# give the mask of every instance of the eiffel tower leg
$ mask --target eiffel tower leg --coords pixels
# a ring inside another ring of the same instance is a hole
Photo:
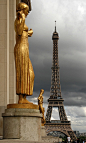
[[[71,140],[76,140],[77,138],[73,131],[72,130],[70,124],[64,124],[66,123],[62,124],[54,124],[56,123],[49,125],[51,124],[46,123],[48,124],[45,124],[46,134],[50,133],[51,132],[52,132],[51,136],[53,134],[53,130],[54,131],[60,132],[66,135],[67,137],[70,136]]]
[[[71,131],[68,131],[68,135],[69,134],[71,139],[74,140],[78,139],[77,138],[73,131],[72,132],[72,128]]]
[[[46,117],[45,120],[46,118],[46,122],[50,122],[52,113],[52,106],[48,106]]]
[[[64,109],[64,106],[59,106],[58,108],[59,112],[59,116],[61,121],[64,120],[62,121],[67,121],[67,117]]]

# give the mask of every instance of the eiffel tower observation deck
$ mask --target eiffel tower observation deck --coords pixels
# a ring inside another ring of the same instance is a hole
[[[74,133],[71,128],[71,124],[70,121],[68,121],[64,107],[63,103],[64,99],[62,98],[61,91],[60,83],[59,68],[58,52],[58,44],[59,36],[56,30],[56,20],[55,23],[55,30],[52,36],[53,44],[53,60],[51,69],[52,69],[51,87],[50,92],[50,96],[48,100],[48,106],[46,114],[46,122],[45,126],[46,128],[46,132],[48,135],[51,131],[53,135],[55,131],[56,134],[56,130],[58,132],[60,132],[66,135],[66,136],[70,136],[72,140],[73,139],[76,139],[76,137]],[[52,111],[53,107],[57,107],[58,108],[60,120],[51,120]]]

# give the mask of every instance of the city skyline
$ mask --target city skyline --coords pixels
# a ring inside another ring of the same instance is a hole
[[[56,21],[56,29],[59,35],[58,47],[58,51],[60,71],[60,79],[62,95],[64,102],[65,110],[68,118],[71,122],[71,126],[73,130],[78,130],[81,132],[85,132],[86,124],[86,105],[85,101],[86,97],[86,63],[86,45],[85,38],[86,34],[85,20],[86,12],[85,8],[86,4],[84,0],[80,1],[81,0],[75,1],[76,0],[70,1],[65,1],[53,0],[53,2],[50,0],[46,2],[45,0],[37,1],[32,0],[32,10],[28,16],[26,20],[26,24],[28,27],[33,29],[33,33],[32,37],[28,39],[29,43],[29,53],[30,57],[33,67],[35,73],[34,92],[33,96],[27,98],[29,99],[27,100],[37,103],[37,98],[40,92],[40,89],[44,89],[45,91],[43,95],[44,97],[44,106],[46,111],[48,104],[47,99],[49,98],[50,94],[51,81],[51,77],[52,69],[51,71],[53,52],[53,46],[52,35],[55,29],[55,19]],[[57,109],[54,109],[53,116],[52,117],[57,120],[58,115],[56,119],[56,114],[58,114]]]

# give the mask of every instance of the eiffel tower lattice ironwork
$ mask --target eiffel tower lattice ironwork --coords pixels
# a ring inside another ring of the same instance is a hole
[[[63,103],[64,100],[61,95],[60,79],[59,74],[59,67],[58,52],[58,42],[59,36],[57,32],[56,31],[56,24],[55,27],[55,32],[54,32],[52,37],[53,43],[53,61],[51,69],[52,69],[52,76],[51,83],[50,98],[48,99],[48,103],[49,102],[47,111],[46,116],[46,122],[45,126],[47,135],[50,132],[54,131],[58,131],[63,133],[67,136],[70,136],[72,140],[73,139],[76,139],[76,137],[74,133],[71,128],[71,124],[70,121],[68,121],[65,111]],[[59,114],[60,120],[51,120],[51,116],[53,107],[58,107]]]

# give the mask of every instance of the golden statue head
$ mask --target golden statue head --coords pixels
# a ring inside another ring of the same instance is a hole
[[[43,94],[44,92],[43,88],[42,90],[41,88],[40,93]]]
[[[22,2],[18,4],[16,11],[17,13],[22,11],[25,15],[26,17],[28,15],[29,9],[28,5]]]

